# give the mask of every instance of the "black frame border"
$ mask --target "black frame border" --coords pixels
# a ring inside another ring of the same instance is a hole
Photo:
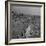
[[[45,43],[45,2],[35,2],[23,1],[5,1],[5,45],[9,45],[20,44],[29,44],[32,43],[30,44],[35,43]],[[44,5],[44,10],[43,8],[44,12],[44,41],[40,41],[34,42],[24,42],[20,43],[22,42],[18,43],[8,43],[8,2],[20,2],[27,3],[31,3],[42,4]]]

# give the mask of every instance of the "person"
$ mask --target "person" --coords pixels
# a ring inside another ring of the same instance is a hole
[[[26,27],[26,32],[25,35],[27,39],[30,35],[30,33],[31,27],[30,29],[31,25],[29,25],[27,29]]]

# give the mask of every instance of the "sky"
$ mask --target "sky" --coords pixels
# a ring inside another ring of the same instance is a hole
[[[21,6],[11,5],[11,7],[12,11],[16,11],[18,14],[21,13],[32,15],[40,15],[40,7],[35,7],[29,6],[31,7],[27,6]]]

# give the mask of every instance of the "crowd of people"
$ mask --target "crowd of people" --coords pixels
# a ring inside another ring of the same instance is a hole
[[[12,21],[12,38],[29,38],[36,37],[40,37],[40,16],[38,16],[28,15],[23,13],[17,14],[15,11],[15,14],[12,10],[12,18],[11,16],[12,20],[11,23]]]

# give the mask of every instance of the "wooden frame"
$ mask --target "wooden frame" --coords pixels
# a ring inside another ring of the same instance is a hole
[[[12,44],[42,43],[45,42],[45,3],[44,2],[29,2],[28,1],[26,2],[26,1],[7,1],[5,2],[5,43],[6,45],[11,45]],[[8,26],[9,25],[8,23],[9,23],[9,6],[10,6],[10,3],[12,4],[13,3],[14,4],[16,2],[16,3],[22,3],[17,5],[22,5],[23,2],[23,6],[26,6],[26,5],[25,5],[27,3],[27,6],[42,7],[43,11],[41,13],[43,13],[42,15],[43,15],[42,21],[43,21],[43,27],[42,28],[43,28],[43,37],[42,37],[43,39],[39,41],[36,41],[34,42],[34,41],[33,42],[31,41],[31,42],[18,42],[18,43],[15,43],[15,42],[14,43],[9,43],[9,32],[8,31],[10,30],[8,28],[10,27]],[[35,4],[35,5],[30,5],[30,3],[32,4]],[[28,4],[29,3],[29,5]],[[24,3],[25,3],[25,4]]]

